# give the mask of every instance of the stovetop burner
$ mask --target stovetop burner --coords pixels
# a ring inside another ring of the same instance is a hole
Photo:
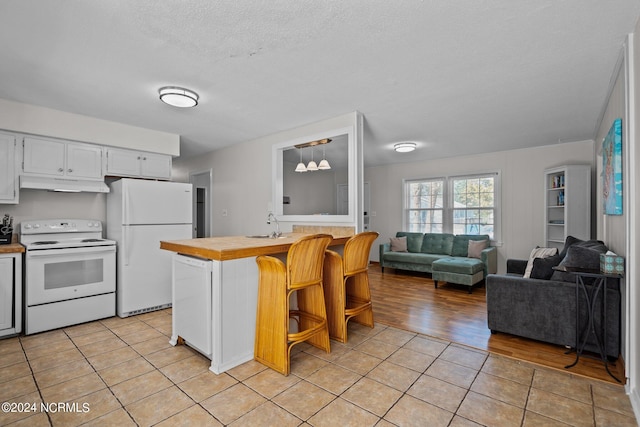
[[[27,251],[43,251],[65,249],[76,249],[80,251],[84,248],[115,246],[116,242],[111,240],[105,239],[102,234],[102,223],[97,220],[73,219],[44,219],[40,220],[23,221],[20,225],[20,241],[27,249]]]

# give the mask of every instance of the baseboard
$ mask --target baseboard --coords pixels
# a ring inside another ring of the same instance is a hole
[[[629,386],[627,382],[627,393],[629,396],[630,400],[636,419],[636,420],[640,420],[640,396],[639,392],[637,388],[630,390],[628,388]]]

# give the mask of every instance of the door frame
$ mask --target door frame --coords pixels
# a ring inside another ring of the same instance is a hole
[[[194,171],[189,173],[189,181],[193,186],[192,208],[193,224],[192,234],[195,239],[197,231],[196,228],[198,223],[197,220],[197,188],[205,188],[205,226],[204,235],[209,238],[211,235],[213,219],[212,201],[213,171],[210,167],[210,169]]]

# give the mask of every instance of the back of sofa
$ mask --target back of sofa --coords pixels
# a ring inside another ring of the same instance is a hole
[[[453,240],[453,244],[451,252],[451,256],[464,257],[468,257],[468,248],[470,240],[479,241],[487,240],[487,247],[491,246],[490,245],[490,239],[489,235],[455,235]]]
[[[420,251],[423,253],[447,255],[451,255],[454,239],[454,235],[446,233],[425,233],[423,239],[422,245]]]
[[[396,233],[396,237],[407,237],[407,251],[414,253],[422,253],[448,255],[462,257],[468,257],[468,250],[469,240],[479,241],[486,240],[490,242],[490,237],[487,235],[456,235],[448,233],[430,233],[408,232],[401,231]]]
[[[415,232],[396,232],[396,237],[407,237],[407,251],[415,253],[421,252],[421,248],[423,243],[423,233]]]

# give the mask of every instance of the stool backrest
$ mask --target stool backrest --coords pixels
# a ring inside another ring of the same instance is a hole
[[[287,288],[290,290],[302,288],[322,282],[323,266],[325,251],[333,239],[332,235],[322,234],[317,234],[304,237],[295,242],[289,249],[287,256]]]
[[[350,238],[345,244],[343,254],[343,271],[344,276],[349,276],[367,270],[369,262],[370,249],[373,243],[379,235],[379,233],[371,231],[357,234]]]

